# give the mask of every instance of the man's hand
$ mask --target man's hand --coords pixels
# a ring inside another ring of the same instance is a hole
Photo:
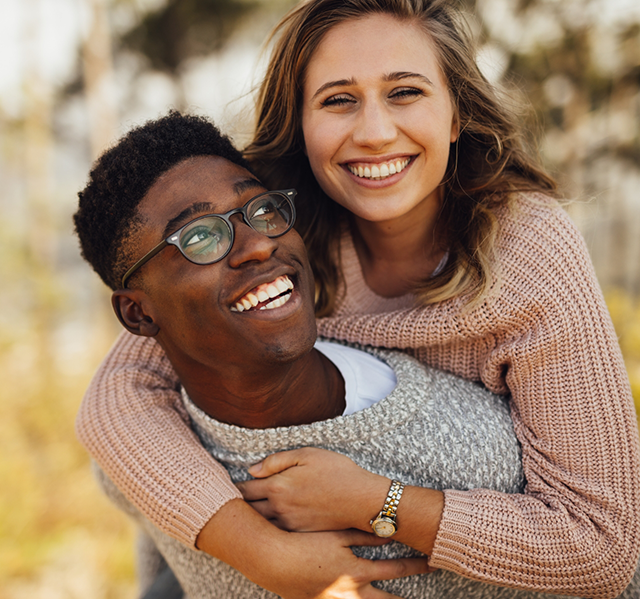
[[[343,454],[315,448],[304,448],[273,454],[251,468],[248,472],[257,479],[237,484],[244,497],[258,512],[282,529],[292,531],[322,531],[356,528],[370,533],[369,521],[381,508],[389,488],[389,479],[364,470]]]
[[[224,561],[241,572],[252,581],[286,599],[378,599],[395,597],[371,586],[371,581],[390,579],[430,572],[426,559],[366,560],[355,556],[349,547],[356,545],[382,545],[387,541],[356,530],[312,533],[290,533],[280,530],[267,521],[242,500],[232,500],[217,512],[201,532],[197,541],[198,548]]]

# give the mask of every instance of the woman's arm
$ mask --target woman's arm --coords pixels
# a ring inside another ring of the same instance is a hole
[[[488,582],[595,597],[617,597],[633,575],[640,551],[640,457],[637,422],[627,377],[617,340],[582,238],[564,212],[539,198],[521,203],[501,219],[499,247],[502,280],[499,294],[466,314],[455,301],[419,309],[369,316],[344,314],[318,322],[320,334],[354,342],[389,347],[412,348],[422,361],[472,380],[482,380],[491,391],[512,393],[512,414],[516,434],[521,443],[526,486],[524,495],[507,495],[488,490],[446,491],[443,511],[430,565]]]
[[[91,455],[132,504],[156,526],[189,547],[195,547],[198,534],[219,509],[232,499],[241,497],[225,469],[207,453],[190,427],[179,395],[177,377],[160,346],[151,338],[138,337],[125,332],[120,336],[95,375],[87,391],[76,420],[77,436]]]
[[[243,501],[235,500],[222,507],[199,537],[199,546],[208,548],[208,553],[231,565],[257,584],[287,599],[307,598],[328,599],[401,599],[370,585],[373,580],[387,580],[431,571],[425,559],[416,558],[369,560],[356,557],[351,550],[351,546],[374,546],[386,544],[385,540],[354,530],[310,533],[290,533],[279,530]]]

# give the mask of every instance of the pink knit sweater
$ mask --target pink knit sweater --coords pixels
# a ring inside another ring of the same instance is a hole
[[[524,495],[509,495],[487,490],[446,491],[444,509],[430,565],[483,581],[543,591],[598,597],[616,597],[633,575],[640,551],[640,455],[636,417],[620,350],[582,238],[563,211],[542,196],[520,199],[515,210],[501,212],[498,251],[501,279],[499,290],[478,308],[465,312],[459,299],[417,308],[412,297],[389,299],[378,297],[366,285],[350,236],[343,238],[341,257],[346,283],[334,316],[319,320],[319,333],[325,336],[379,346],[407,349],[425,363],[483,383],[492,391],[512,394],[512,416],[521,445],[527,485]],[[93,380],[78,415],[77,434],[84,445],[131,502],[162,530],[191,546],[208,519],[229,500],[240,496],[223,469],[206,453],[191,430],[178,393],[176,375],[154,340],[124,334],[120,337]]]

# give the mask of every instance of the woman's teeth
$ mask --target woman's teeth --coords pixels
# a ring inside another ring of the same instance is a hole
[[[371,164],[366,166],[358,165],[347,165],[349,169],[355,176],[376,180],[381,180],[398,173],[405,169],[411,160],[407,158],[405,159],[378,164]]]
[[[263,284],[255,288],[237,301],[229,310],[236,312],[241,312],[253,309],[262,310],[274,309],[283,305],[290,299],[294,286],[288,276],[282,276],[269,283]],[[271,299],[269,303],[263,304]]]

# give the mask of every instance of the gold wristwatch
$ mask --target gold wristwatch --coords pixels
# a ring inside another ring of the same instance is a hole
[[[392,480],[390,488],[383,507],[376,518],[369,522],[375,534],[380,537],[387,538],[393,536],[397,531],[396,516],[397,518],[397,508],[404,489],[405,485],[396,480]]]

